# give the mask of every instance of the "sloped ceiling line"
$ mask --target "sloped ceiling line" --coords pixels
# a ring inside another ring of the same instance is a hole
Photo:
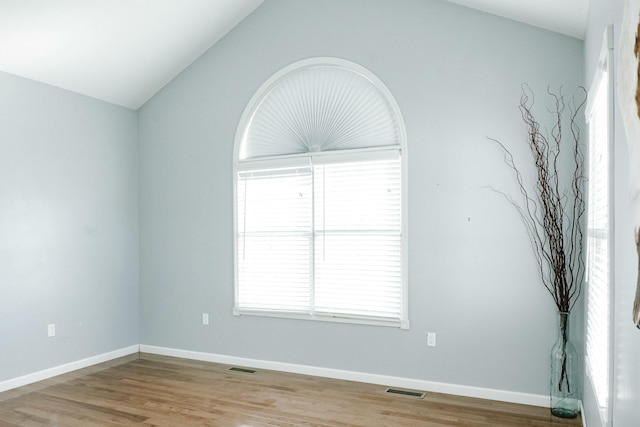
[[[264,0],[51,0],[0,0],[0,70],[136,110],[165,85],[262,4]],[[447,1],[582,39],[586,23],[589,0],[447,0]]]

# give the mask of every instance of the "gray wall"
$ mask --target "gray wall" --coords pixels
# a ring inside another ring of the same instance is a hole
[[[137,112],[0,72],[0,381],[6,380],[139,343],[139,314],[137,154]],[[48,323],[56,323],[57,337],[47,338]]]
[[[513,192],[513,181],[498,150],[485,139],[490,135],[507,143],[517,155],[525,156],[524,130],[518,110],[521,82],[528,82],[538,94],[542,108],[545,88],[564,85],[568,92],[583,83],[583,42],[437,0],[325,0],[321,1],[269,0],[139,110],[141,262],[141,343],[149,345],[435,381],[545,395],[548,391],[549,350],[555,340],[555,307],[540,282],[520,220],[505,200],[481,186],[492,185]],[[384,81],[396,98],[405,119],[408,136],[410,330],[233,315],[232,156],[235,131],[242,112],[254,92],[273,73],[297,60],[315,56],[336,56],[361,64]],[[437,348],[426,347],[426,331],[438,332]],[[201,313],[210,312],[211,325],[201,326]],[[576,345],[582,347],[579,312]]]
[[[640,366],[638,362],[640,353],[640,332],[634,326],[631,318],[637,270],[636,250],[633,238],[633,225],[630,215],[628,193],[628,175],[629,167],[627,142],[622,120],[616,100],[614,123],[614,160],[613,177],[615,185],[614,198],[615,221],[614,240],[614,288],[614,349],[613,353],[614,375],[613,425],[622,427],[638,425],[638,409],[640,405]],[[595,73],[602,42],[602,38],[606,25],[614,24],[614,68],[617,60],[617,51],[624,4],[623,0],[591,0],[588,27],[585,40],[585,66],[587,82],[591,82]],[[589,427],[601,425],[593,397],[588,382],[585,382],[585,412]]]

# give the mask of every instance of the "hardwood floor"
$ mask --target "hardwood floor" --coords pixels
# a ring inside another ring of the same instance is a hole
[[[282,427],[313,426],[318,427],[489,426],[493,427],[542,426],[582,426],[580,418],[567,420],[552,417],[548,409],[433,393],[428,393],[423,399],[385,393],[386,388],[382,386],[261,370],[254,374],[229,371],[230,366],[147,354],[136,354],[16,389],[0,393],[0,427],[27,426],[161,426]]]

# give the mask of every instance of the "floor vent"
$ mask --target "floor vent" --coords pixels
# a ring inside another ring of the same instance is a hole
[[[258,371],[252,369],[236,367],[232,367],[228,369],[231,371],[245,373],[250,374],[254,374]]]
[[[426,393],[422,392],[412,391],[389,388],[386,390],[386,394],[387,393],[406,396],[411,397],[413,397],[421,399],[425,397]]]

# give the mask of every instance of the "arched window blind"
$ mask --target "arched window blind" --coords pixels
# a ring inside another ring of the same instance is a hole
[[[400,146],[404,131],[399,111],[386,87],[374,76],[355,64],[331,58],[317,58],[298,63],[286,68],[270,79],[256,95],[245,113],[246,128],[242,130],[239,159],[243,160],[263,157],[314,152],[379,147]]]
[[[313,58],[286,67],[262,85],[245,110],[237,131],[234,167],[235,199],[235,313],[268,315],[401,326],[408,328],[406,276],[405,139],[404,125],[397,104],[384,84],[366,69],[350,62],[333,58]]]

